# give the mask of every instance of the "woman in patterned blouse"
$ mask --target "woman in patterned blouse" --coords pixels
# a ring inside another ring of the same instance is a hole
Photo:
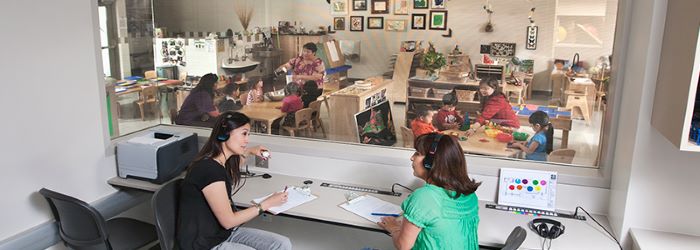
[[[288,62],[280,66],[288,70],[292,70],[293,76],[293,80],[300,88],[307,80],[311,80],[315,81],[319,89],[323,90],[323,81],[325,70],[322,60],[316,57],[317,46],[313,43],[306,43],[303,48],[301,55],[293,58]]]

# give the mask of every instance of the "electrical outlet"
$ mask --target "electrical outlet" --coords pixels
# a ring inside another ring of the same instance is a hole
[[[261,157],[257,156],[255,156],[255,166],[259,168],[268,168],[269,160],[268,158],[267,160]]]

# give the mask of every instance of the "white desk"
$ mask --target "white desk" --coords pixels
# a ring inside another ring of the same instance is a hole
[[[311,192],[319,198],[284,212],[283,214],[295,217],[344,225],[377,231],[381,228],[375,224],[337,206],[346,201],[345,194],[350,191],[319,186],[324,182],[336,184],[345,184],[337,182],[291,176],[271,173],[272,179],[263,179],[259,177],[247,179],[245,185],[238,193],[233,196],[234,203],[238,206],[249,207],[252,199],[262,197],[270,193],[284,189],[285,185],[296,186],[304,186],[303,181],[312,179]],[[535,217],[485,208],[485,204],[490,202],[480,201],[479,206],[480,222],[478,232],[480,245],[489,246],[501,246],[512,229],[517,226],[525,228],[527,232],[527,237],[520,249],[541,249],[542,239],[528,228],[527,223]],[[616,243],[601,229],[591,220],[583,221],[561,218],[553,218],[565,224],[566,229],[565,233],[552,242],[552,249],[618,249]],[[142,181],[114,177],[108,181],[111,185],[154,191],[160,186]],[[402,197],[373,194],[378,198],[400,205],[403,200],[409,192],[397,186],[397,191],[403,193]],[[609,222],[603,217],[596,217],[602,224],[607,226]],[[374,188],[388,190],[390,184],[385,187]]]

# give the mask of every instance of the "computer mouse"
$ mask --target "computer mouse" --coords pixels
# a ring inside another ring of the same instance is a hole
[[[270,174],[265,173],[265,174],[262,175],[263,180],[264,179],[268,179],[272,177]]]

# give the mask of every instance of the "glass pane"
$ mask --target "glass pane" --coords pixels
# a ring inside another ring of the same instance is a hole
[[[110,57],[109,49],[105,48],[103,49],[102,50],[102,56],[103,72],[105,76],[111,76],[111,72]]]
[[[104,6],[99,6],[98,9],[99,21],[100,37],[101,43],[101,47],[105,47],[109,46],[109,41],[107,23],[107,8]]]

